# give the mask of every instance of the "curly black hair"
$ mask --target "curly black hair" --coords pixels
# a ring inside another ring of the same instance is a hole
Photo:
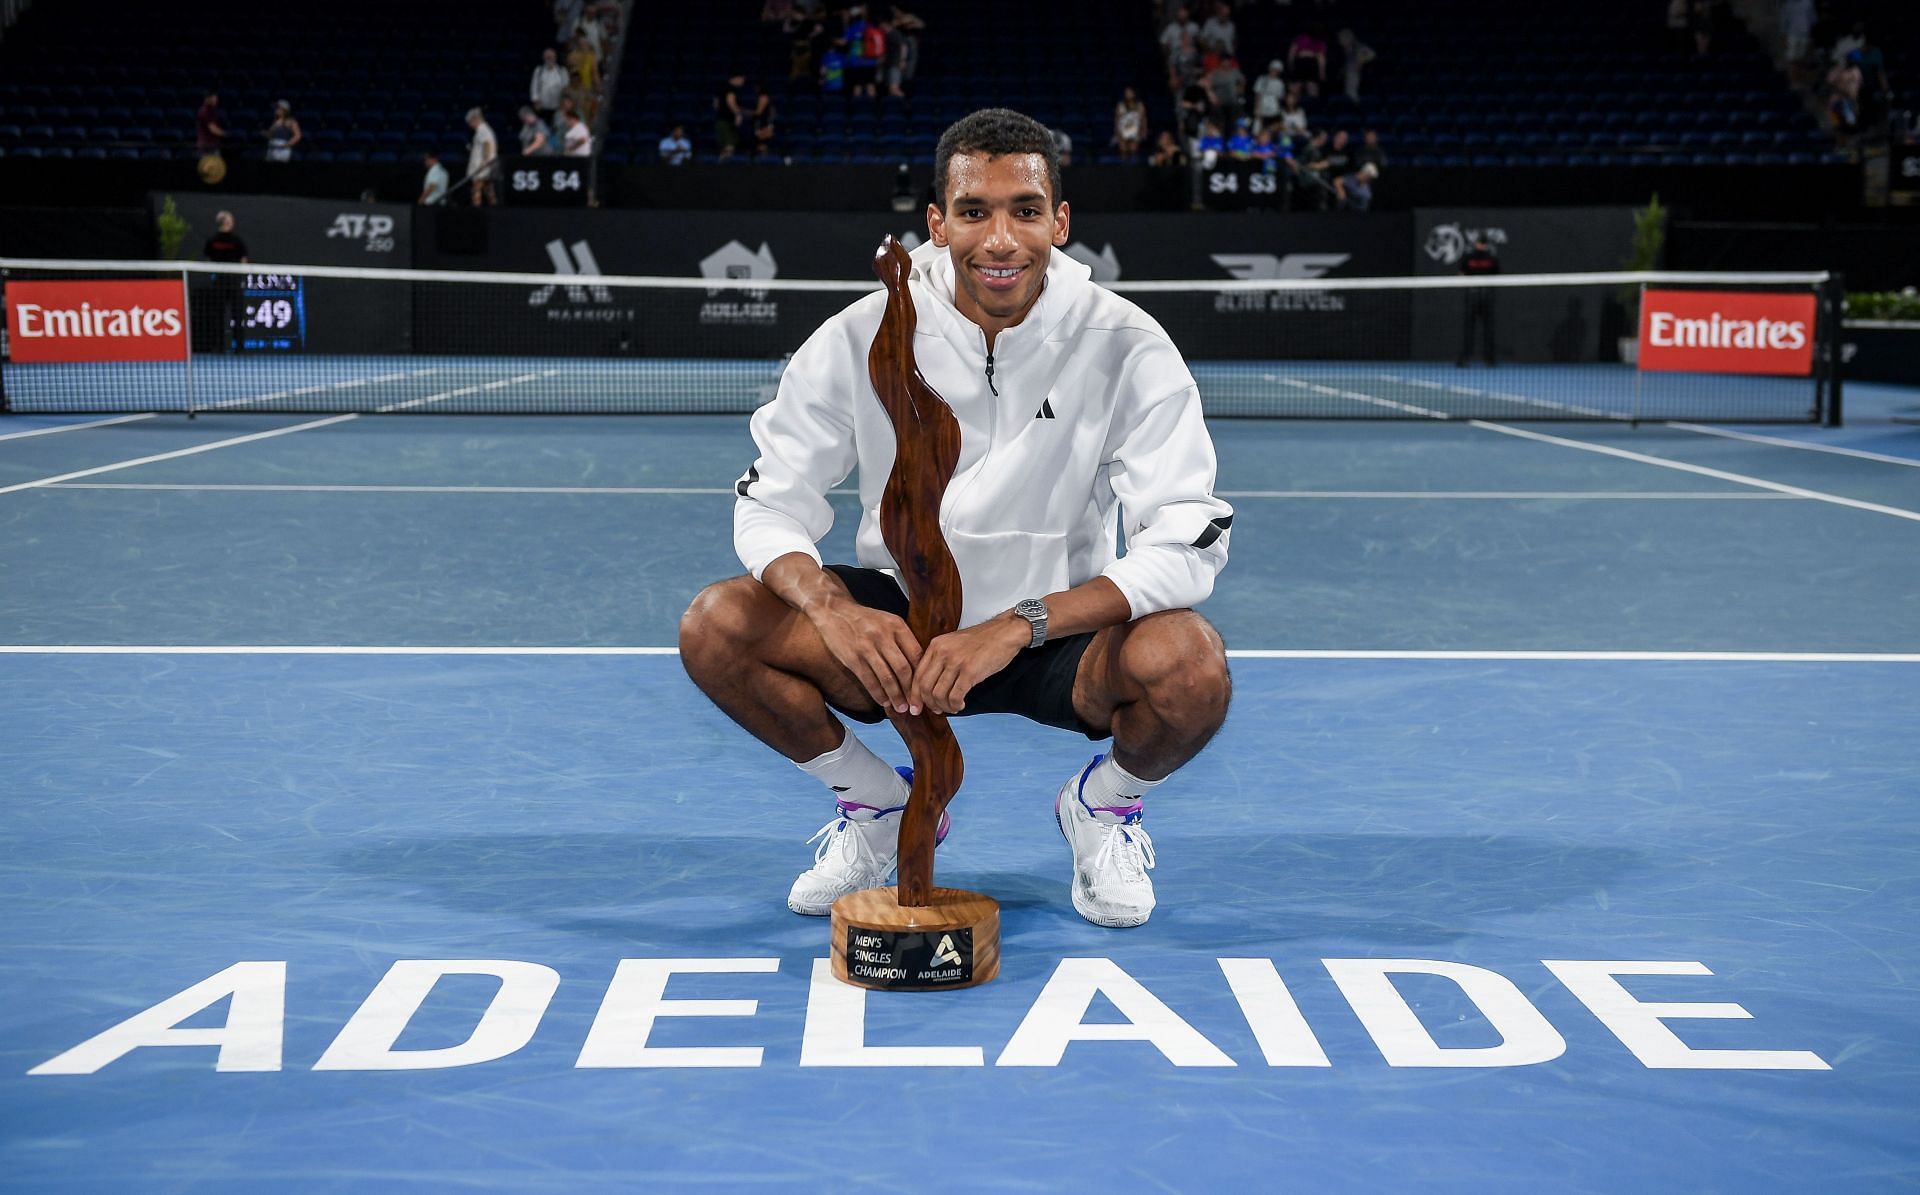
[[[1052,205],[1061,203],[1062,179],[1056,143],[1049,129],[1029,116],[1007,108],[990,108],[976,111],[949,126],[938,140],[935,158],[934,190],[937,205],[944,212],[947,200],[949,161],[956,154],[984,153],[992,157],[1032,153],[1041,155],[1046,165]]]

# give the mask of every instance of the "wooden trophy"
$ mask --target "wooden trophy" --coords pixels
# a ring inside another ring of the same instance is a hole
[[[932,886],[937,824],[963,779],[962,752],[944,716],[928,711],[911,716],[887,710],[887,716],[909,746],[915,773],[899,836],[898,886],[852,893],[832,905],[832,969],[837,979],[874,989],[925,990],[970,987],[996,977],[999,963],[999,905],[980,893]],[[920,376],[911,345],[917,317],[907,283],[911,264],[906,249],[888,235],[875,253],[874,268],[889,297],[869,355],[870,378],[896,432],[896,458],[879,507],[884,541],[901,571],[909,599],[908,626],[921,645],[957,629],[962,607],[961,577],[939,527],[940,503],[957,465],[961,432],[950,407]]]

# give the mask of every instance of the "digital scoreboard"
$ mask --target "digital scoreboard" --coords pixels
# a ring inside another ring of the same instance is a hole
[[[306,312],[304,280],[297,274],[250,273],[244,275],[241,296],[241,341],[243,350],[253,352],[304,352],[306,336]]]

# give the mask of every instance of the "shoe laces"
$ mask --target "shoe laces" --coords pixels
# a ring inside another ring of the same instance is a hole
[[[1144,879],[1146,871],[1155,868],[1156,860],[1150,837],[1139,820],[1140,814],[1135,814],[1126,821],[1107,824],[1105,836],[1093,860],[1093,869],[1096,873],[1112,862],[1125,879]]]
[[[884,870],[886,864],[852,819],[837,816],[820,828],[807,840],[808,844],[819,843],[815,857],[816,866],[831,866],[837,863],[845,872]]]

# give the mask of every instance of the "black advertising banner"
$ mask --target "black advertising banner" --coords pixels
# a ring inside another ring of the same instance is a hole
[[[178,251],[183,258],[204,261],[203,245],[215,231],[218,212],[230,212],[252,263],[279,266],[319,265],[406,268],[413,264],[413,207],[254,195],[216,195],[155,192],[148,197],[156,218],[170,197],[188,227]],[[410,348],[410,288],[406,283],[307,278],[298,276],[307,320],[303,351],[316,353],[369,354],[405,353]],[[212,282],[196,282],[195,310],[213,310]],[[196,338],[203,350],[211,347],[212,321],[196,321]]]
[[[459,210],[426,214],[414,257],[422,268],[531,272],[553,276],[554,282],[525,288],[422,283],[415,307],[415,347],[428,352],[684,357],[777,357],[794,350],[824,319],[859,298],[854,292],[806,293],[746,288],[640,289],[593,283],[594,274],[742,280],[803,278],[871,280],[870,262],[881,237],[889,232],[916,246],[927,236],[922,212],[834,213],[505,210],[487,212],[482,222]],[[1404,274],[1410,225],[1405,214],[1284,216],[1152,213],[1075,217],[1066,251],[1091,267],[1096,281],[1283,279]],[[1131,297],[1159,319],[1186,353],[1197,358],[1405,357],[1406,295],[1308,290],[1241,293],[1138,294]]]
[[[1631,207],[1569,207],[1561,208],[1419,208],[1413,213],[1414,273],[1421,275],[1454,275],[1477,237],[1484,236],[1506,274],[1621,270],[1625,267],[1633,238],[1634,218]],[[1517,362],[1589,362],[1617,359],[1617,337],[1633,335],[1620,295],[1613,288],[1569,287],[1540,291],[1488,290],[1498,360]],[[1469,296],[1461,290],[1418,294],[1413,303],[1412,352],[1417,360],[1446,360],[1462,356]],[[1475,360],[1483,346],[1476,327]]]

